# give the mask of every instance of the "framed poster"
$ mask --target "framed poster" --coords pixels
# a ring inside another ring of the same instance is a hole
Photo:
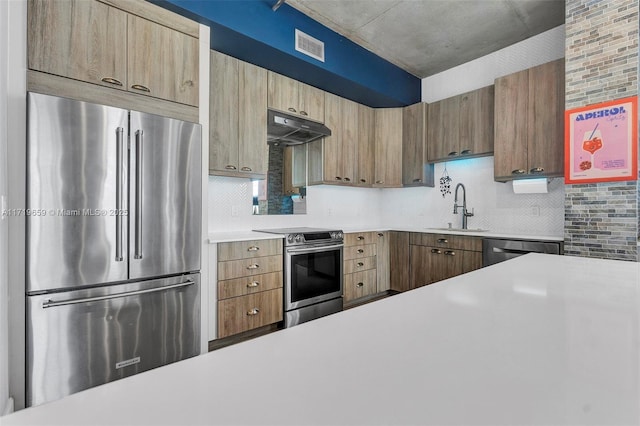
[[[565,111],[565,183],[569,184],[633,180],[637,180],[637,147],[638,143],[637,134],[637,96],[597,104]]]

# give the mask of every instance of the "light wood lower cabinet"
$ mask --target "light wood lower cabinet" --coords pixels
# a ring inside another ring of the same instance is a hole
[[[347,303],[368,296],[384,292],[390,289],[389,256],[389,232],[372,232],[350,233],[345,234],[343,255],[344,261],[344,302]]]
[[[271,290],[245,296],[222,300],[218,302],[218,337],[221,338],[281,321],[283,317],[283,291],[281,287],[277,289]]]
[[[222,243],[218,244],[217,294],[218,298],[218,339],[278,322],[283,319],[283,274],[282,239],[269,239]]]
[[[482,239],[475,237],[469,237],[453,235],[410,233],[410,288],[416,288],[459,275],[482,267]]]

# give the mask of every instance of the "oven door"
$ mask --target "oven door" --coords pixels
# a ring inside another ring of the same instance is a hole
[[[343,288],[343,244],[339,245],[294,247],[286,249],[285,266],[286,275],[285,292],[285,311],[315,304],[320,302],[337,298],[342,296]]]

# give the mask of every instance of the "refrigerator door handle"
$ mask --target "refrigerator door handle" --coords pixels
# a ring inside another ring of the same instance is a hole
[[[90,297],[58,301],[54,301],[50,299],[45,300],[42,304],[42,308],[48,308],[69,305],[105,300],[151,293],[190,286],[196,283],[190,279],[185,282],[171,285],[147,289],[101,296]]]
[[[116,219],[116,248],[115,261],[119,262],[123,261],[122,248],[123,233],[122,220],[123,198],[123,173],[124,169],[123,165],[124,137],[124,130],[121,126],[116,129]]]
[[[142,200],[142,187],[143,183],[142,181],[143,177],[142,168],[143,160],[142,162],[143,148],[143,130],[137,130],[135,134],[136,136],[136,185],[135,208],[135,242],[134,259],[142,259]]]

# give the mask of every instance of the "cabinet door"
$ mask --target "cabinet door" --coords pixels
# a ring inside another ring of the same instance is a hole
[[[440,161],[459,154],[458,133],[460,96],[455,96],[428,105],[428,146],[427,153],[428,161]]]
[[[96,1],[82,0],[56,1],[44,0],[33,0],[28,2],[28,68],[35,70],[125,90],[127,86],[127,13]]]
[[[376,232],[377,241],[376,246],[377,292],[383,292],[390,289],[390,262],[389,233],[385,232]]]
[[[468,251],[464,250],[466,251],[461,251],[462,259],[462,269],[461,273],[466,273],[478,269],[482,268],[482,252],[476,251]]]
[[[239,169],[238,159],[239,155],[238,113],[239,67],[239,60],[215,51],[210,51],[210,83],[211,87],[210,106],[210,139],[209,166],[210,170],[228,171],[233,172]],[[266,146],[266,136],[264,140]]]
[[[374,269],[348,274],[344,275],[344,302],[348,302],[357,299],[376,293],[376,270]]]
[[[375,187],[402,187],[402,108],[383,108],[375,110]]]
[[[459,135],[459,147],[461,155],[487,155],[493,152],[494,128],[494,86],[492,85],[468,93],[461,96],[460,102]]]
[[[133,15],[128,15],[128,89],[134,92],[198,107],[198,98],[199,44],[196,38]]]
[[[547,176],[563,176],[564,167],[564,123],[563,119],[564,105],[564,58],[529,69],[529,95],[528,108],[529,112],[528,129],[528,172],[532,174],[541,173]]]
[[[529,71],[525,70],[520,72],[512,74],[496,79],[495,84],[495,106],[494,151],[494,175],[497,180],[502,180],[528,172],[527,151],[528,125]]]
[[[389,239],[389,254],[390,276],[390,289],[401,292],[411,289],[409,269],[410,261],[410,249],[409,240],[410,234],[407,232],[398,232],[392,231],[388,233]]]
[[[283,292],[281,288],[261,292],[244,296],[222,300],[218,302],[218,337],[221,338],[263,326],[281,321],[283,318]]]
[[[402,120],[403,124],[402,135],[402,184],[405,186],[414,186],[424,184],[423,168],[426,162],[424,151],[424,110],[425,104],[419,103],[403,108]]]
[[[238,113],[239,165],[241,172],[266,175],[268,167],[267,120],[267,70],[248,63],[239,62]]]
[[[359,186],[371,186],[374,181],[375,155],[374,120],[374,110],[364,105],[358,105],[358,122],[357,145],[357,152],[356,184]]]
[[[420,287],[432,283],[431,277],[432,273],[431,258],[434,256],[431,252],[431,248],[423,246],[411,245],[410,248],[410,287],[411,289]]]
[[[269,71],[268,74],[268,107],[274,109],[291,113],[298,113],[298,101],[299,97],[298,92],[298,83],[297,81],[282,75]]]
[[[299,97],[298,102],[299,113],[308,118],[320,122],[324,122],[324,102],[325,92],[312,86],[299,82],[298,83],[298,93]]]
[[[332,135],[322,138],[323,149],[322,153],[323,171],[323,181],[333,183],[341,183],[344,176],[342,166],[343,161],[340,157],[341,153],[342,137],[342,121],[341,98],[335,95],[327,93],[325,97],[325,124],[332,131]]]
[[[342,120],[341,127],[342,139],[340,147],[339,162],[341,169],[342,181],[346,184],[356,184],[356,157],[358,138],[358,104],[347,99],[340,98]]]

